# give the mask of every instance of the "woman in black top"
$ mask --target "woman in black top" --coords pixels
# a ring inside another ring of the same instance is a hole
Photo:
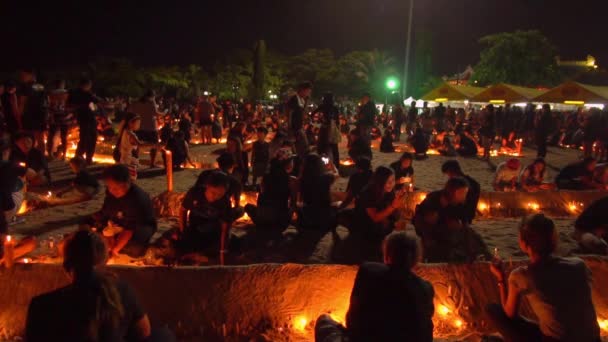
[[[338,144],[341,138],[341,134],[339,131],[340,124],[339,119],[339,112],[334,103],[334,97],[332,93],[326,93],[323,97],[323,103],[317,108],[316,112],[323,114],[321,123],[322,123],[319,133],[317,152],[320,154],[324,154],[330,156],[337,168],[339,164],[339,153]]]
[[[558,189],[575,190],[584,190],[601,189],[601,186],[593,181],[593,174],[596,164],[596,160],[590,156],[581,161],[567,165],[560,171],[556,178],[555,182]]]
[[[334,175],[326,171],[326,166],[320,156],[316,154],[309,154],[304,160],[301,176],[299,182],[299,194],[300,198],[303,203],[302,214],[299,218],[299,226],[304,229],[326,231],[332,229],[335,225],[336,210],[331,205],[330,189],[335,179]]]
[[[108,258],[107,249],[101,237],[93,232],[79,230],[65,245],[63,266],[72,281],[70,285],[33,298],[29,306],[26,325],[26,340],[30,342],[43,341],[138,341],[150,339],[151,329],[149,319],[138,301],[132,288],[126,283],[102,270]]]
[[[399,160],[389,165],[394,172],[395,180],[397,189],[400,189],[407,185],[412,184],[412,189],[414,182],[414,170],[412,166],[413,158],[411,153],[406,152],[402,154]]]

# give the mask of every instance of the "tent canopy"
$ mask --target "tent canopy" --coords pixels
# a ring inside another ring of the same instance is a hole
[[[593,86],[571,81],[568,81],[548,91],[534,99],[535,102],[560,103],[571,104],[598,103],[608,103],[608,87],[604,86]]]
[[[445,83],[422,96],[423,101],[447,102],[445,101],[460,101],[469,100],[479,93],[484,90],[484,88],[468,86],[452,85]]]
[[[476,102],[505,103],[515,103],[528,102],[544,93],[545,91],[532,88],[521,87],[503,83],[491,86],[485,89],[472,98],[471,101]]]

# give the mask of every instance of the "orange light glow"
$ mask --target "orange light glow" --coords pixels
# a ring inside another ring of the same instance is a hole
[[[463,327],[464,324],[462,320],[458,319],[455,319],[453,322],[454,326],[459,329]]]
[[[422,193],[420,194],[419,195],[419,201],[421,202],[425,200],[426,198],[426,194]]]
[[[347,160],[342,160],[340,161],[340,165],[345,166],[349,166],[354,165],[354,162],[350,159],[345,159]]]
[[[602,320],[598,319],[597,321],[599,326],[601,330],[606,331],[608,331],[608,320]]]
[[[450,313],[450,309],[447,306],[441,305],[438,308],[438,313],[442,316],[446,316]]]
[[[12,239],[12,236],[11,235],[7,235],[6,238],[6,243],[11,243]]]
[[[531,202],[527,204],[529,210],[530,209],[535,211],[539,210],[540,207],[538,203]]]
[[[478,206],[478,210],[483,212],[484,211],[488,210],[488,205],[484,202],[479,202]]]
[[[304,316],[299,316],[295,318],[294,323],[294,328],[299,331],[302,332],[306,329],[308,323],[308,319]]]
[[[25,214],[29,209],[28,204],[27,206],[27,201],[23,201],[17,213],[17,215]]]

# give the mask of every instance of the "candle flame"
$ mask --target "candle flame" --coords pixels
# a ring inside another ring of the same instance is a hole
[[[442,316],[446,316],[450,313],[450,309],[446,306],[444,305],[440,305],[438,308],[438,313]]]
[[[21,167],[25,168],[26,167],[26,163],[22,162],[21,161],[18,165]]]
[[[28,258],[23,258],[23,263],[28,264],[32,261]]]
[[[9,243],[12,241],[12,237],[11,235],[7,235],[6,238],[6,242]]]
[[[299,316],[295,318],[294,325],[295,329],[302,332],[303,331],[305,330],[308,323],[308,319],[304,316]]]
[[[527,204],[528,208],[535,211],[539,210],[540,207],[538,203],[531,202]]]
[[[480,211],[484,211],[488,209],[488,205],[484,202],[479,202],[478,207],[478,208]]]
[[[19,215],[23,214],[27,212],[29,208],[28,209],[27,201],[23,201],[17,213],[17,215]]]
[[[462,320],[458,319],[455,319],[453,322],[455,327],[460,329],[464,324]]]
[[[598,319],[597,321],[599,326],[601,330],[608,331],[608,320],[602,320]]]

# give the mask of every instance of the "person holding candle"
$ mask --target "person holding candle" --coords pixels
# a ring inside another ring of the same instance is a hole
[[[487,308],[487,316],[491,325],[508,341],[600,341],[600,333],[591,293],[591,272],[582,259],[557,257],[553,255],[558,243],[557,233],[553,221],[540,213],[525,217],[519,229],[519,246],[530,258],[530,264],[516,268],[507,277],[501,260],[496,257],[490,268],[497,280],[500,292],[501,304],[490,304]],[[519,308],[525,298],[538,321],[534,322],[520,315]]]
[[[393,170],[395,174],[396,188],[401,189],[405,187],[409,187],[410,184],[414,185],[414,170],[412,165],[413,161],[413,157],[411,153],[405,151],[401,156],[399,160],[389,165]]]
[[[34,142],[34,137],[30,134],[21,132],[14,135],[14,145],[10,155],[10,160],[14,163],[20,165],[22,164],[26,169],[25,178],[31,186],[41,186],[49,184],[51,180],[51,177],[46,158],[41,150],[33,148]]]
[[[545,159],[540,158],[536,158],[530,165],[523,169],[519,177],[519,183],[524,191],[531,192],[542,190],[549,190],[554,188],[554,184],[549,183],[545,183],[546,165]]]
[[[494,177],[492,184],[495,191],[516,191],[518,184],[518,180],[521,169],[521,162],[517,158],[513,158],[508,160],[497,165]]]
[[[346,328],[327,315],[321,315],[317,320],[315,326],[315,342],[350,341],[398,341],[431,342],[433,338],[434,290],[432,284],[416,275],[412,270],[420,259],[421,247],[417,238],[404,232],[395,232],[386,237],[382,245],[383,263],[368,262],[361,265],[356,275],[350,298],[350,303],[346,318]]]
[[[103,205],[100,211],[92,215],[84,224],[98,229],[107,239],[109,244],[111,257],[123,253],[133,257],[140,257],[144,255],[149,245],[151,238],[157,230],[157,224],[151,199],[147,193],[131,181],[129,171],[126,166],[118,164],[107,167],[103,172],[102,177],[105,182],[107,191]]]
[[[464,214],[463,218],[466,223],[471,224],[476,215],[481,191],[481,186],[477,181],[468,175],[464,174],[457,160],[448,160],[442,166],[442,173],[446,175],[448,179],[457,178],[462,178],[466,180],[469,186],[465,201],[463,205]]]

